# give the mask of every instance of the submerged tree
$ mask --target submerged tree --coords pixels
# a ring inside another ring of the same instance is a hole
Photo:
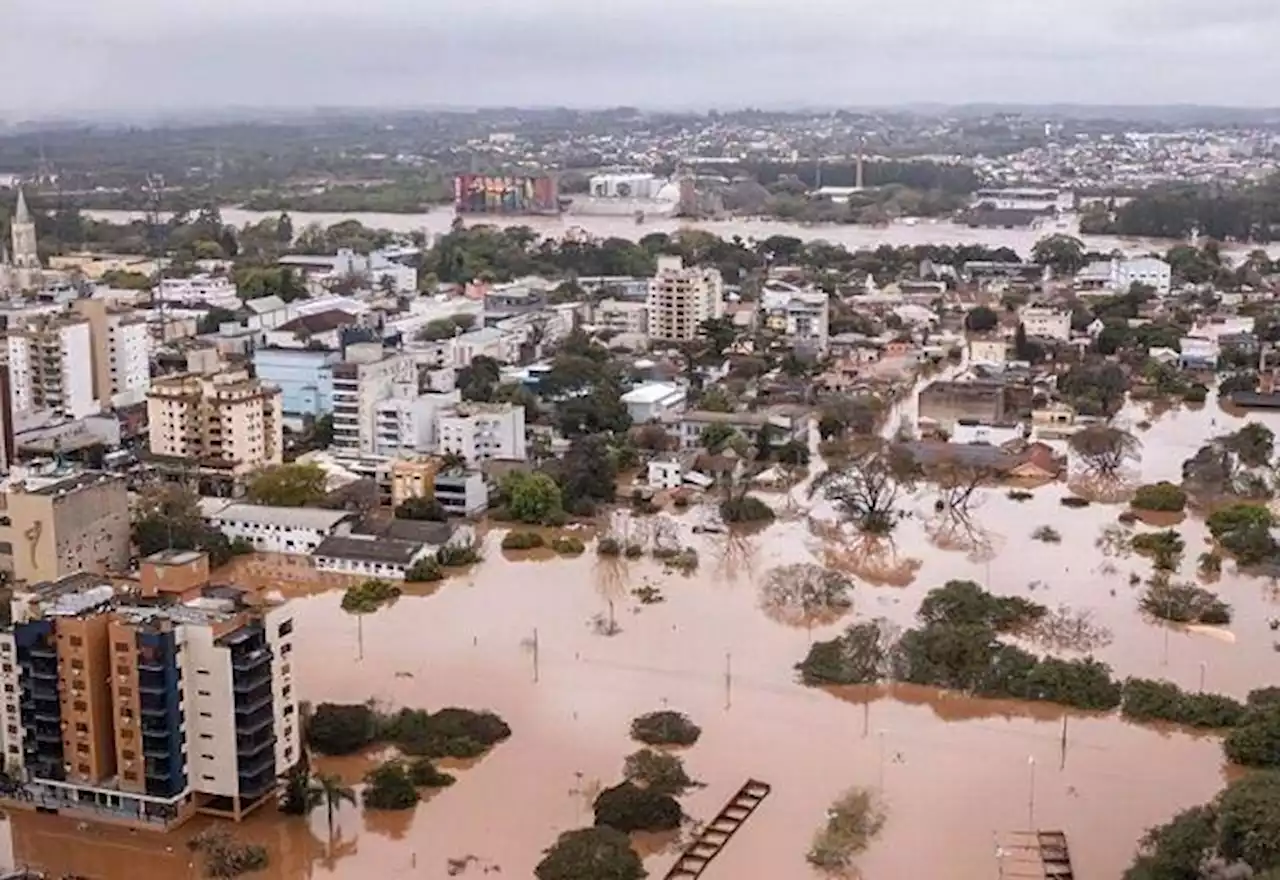
[[[844,793],[828,810],[825,825],[816,833],[807,857],[810,863],[827,872],[842,873],[851,869],[853,857],[864,851],[882,830],[887,818],[885,810],[877,797],[869,789],[855,788]]]
[[[884,442],[872,442],[855,451],[843,468],[828,470],[815,479],[810,488],[810,496],[820,492],[848,519],[861,531],[875,535],[887,535],[894,529],[902,514],[897,507],[899,497],[914,486],[916,467],[908,454]]]
[[[1069,444],[1088,473],[1101,479],[1114,480],[1118,478],[1125,466],[1138,460],[1140,443],[1132,434],[1110,425],[1098,425],[1085,428],[1072,435]]]
[[[761,605],[769,616],[788,625],[805,626],[834,621],[854,607],[851,595],[854,586],[852,578],[838,570],[814,564],[795,564],[775,568],[768,572],[761,593]]]

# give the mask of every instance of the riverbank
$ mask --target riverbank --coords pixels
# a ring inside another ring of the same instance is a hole
[[[1078,234],[1078,227],[1027,229],[975,229],[948,221],[895,222],[885,226],[819,225],[755,218],[701,221],[676,218],[651,218],[638,225],[633,217],[577,215],[500,217],[502,216],[463,216],[465,225],[526,226],[543,236],[560,238],[571,232],[582,232],[600,238],[616,237],[636,241],[652,233],[672,234],[683,229],[699,229],[727,239],[761,240],[773,236],[788,236],[806,240],[824,240],[853,250],[872,249],[880,246],[979,245],[993,248],[1008,247],[1027,259],[1038,240],[1054,233]],[[457,216],[451,210],[436,210],[425,214],[289,212],[295,229],[299,232],[313,224],[327,226],[354,220],[366,226],[405,234],[422,233],[429,237],[449,232]],[[1116,250],[1128,255],[1166,252],[1177,241],[1122,238],[1107,236],[1080,236],[1090,250],[1106,253]],[[220,209],[224,222],[239,227],[279,216],[280,212],[250,211],[229,205]],[[88,218],[123,224],[145,218],[140,212],[89,210],[81,212]],[[1230,244],[1223,252],[1242,257],[1256,247]],[[1280,242],[1266,248],[1273,257],[1280,257]]]

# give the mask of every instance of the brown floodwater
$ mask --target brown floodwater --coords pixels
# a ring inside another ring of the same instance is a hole
[[[331,838],[323,809],[304,821],[262,810],[237,831],[270,849],[269,878],[526,877],[558,833],[590,823],[593,793],[619,780],[632,717],[661,707],[685,711],[705,729],[699,743],[682,752],[691,775],[706,784],[682,799],[687,814],[705,822],[748,777],[769,781],[773,792],[704,875],[709,880],[811,877],[803,856],[830,803],[851,785],[881,789],[890,816],[882,836],[856,861],[864,878],[935,877],[982,880],[997,876],[995,835],[1032,826],[1066,830],[1080,877],[1119,877],[1144,829],[1215,795],[1228,775],[1217,737],[1044,705],[980,700],[904,686],[820,691],[797,685],[792,671],[812,640],[830,636],[851,620],[881,617],[908,626],[925,591],[952,578],[972,578],[997,591],[1084,613],[1111,638],[1095,652],[1123,675],[1152,676],[1240,696],[1272,681],[1276,637],[1266,619],[1280,613],[1273,581],[1239,576],[1229,563],[1213,588],[1235,607],[1232,640],[1157,625],[1141,617],[1129,574],[1150,575],[1148,559],[1101,550],[1097,540],[1125,507],[1097,504],[1076,511],[1058,504],[1068,490],[1060,483],[1034,489],[1031,501],[1013,502],[1003,489],[982,490],[967,527],[937,522],[929,493],[914,495],[892,541],[834,549],[825,504],[809,505],[801,488],[772,499],[787,515],[771,528],[751,535],[692,535],[700,510],[676,518],[683,540],[700,550],[701,569],[689,577],[648,561],[527,557],[500,552],[501,528],[487,535],[485,562],[360,619],[340,611],[343,579],[317,576],[303,560],[265,557],[240,560],[230,574],[294,597],[299,638],[295,652],[301,695],[310,702],[379,700],[391,706],[489,708],[512,726],[514,736],[477,763],[451,768],[458,781],[404,814],[380,814],[342,806]],[[184,842],[202,823],[165,838],[16,812],[8,818],[13,862],[94,878],[143,876],[163,880],[199,876]],[[841,560],[907,573],[895,581],[858,582],[853,611],[838,621],[808,628],[779,622],[761,606],[759,588],[774,566],[828,559],[834,550]],[[1241,419],[1212,404],[1195,410],[1174,409],[1142,432],[1142,480],[1172,479],[1206,436],[1234,428]],[[652,876],[661,877],[680,849],[670,835],[637,840]],[[1205,539],[1203,521],[1193,515],[1175,525],[1187,540],[1183,575],[1191,579]],[[377,755],[317,762],[354,784]],[[1059,544],[1031,540],[1041,524],[1061,533]],[[632,591],[658,589],[663,601],[644,605]],[[1123,416],[1136,425],[1148,412],[1136,407]]]

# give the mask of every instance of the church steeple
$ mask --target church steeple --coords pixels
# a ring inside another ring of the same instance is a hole
[[[26,201],[24,192],[20,186],[18,190],[16,209],[13,222],[19,224],[26,224],[32,222]]]

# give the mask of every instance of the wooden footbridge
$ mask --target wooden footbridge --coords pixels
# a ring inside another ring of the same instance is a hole
[[[713,861],[771,791],[771,785],[758,780],[749,779],[706,826],[686,849],[665,876],[665,880],[692,880],[701,876],[708,866]]]
[[[996,850],[1000,880],[1075,880],[1065,833],[1060,831],[1038,831],[1010,832],[997,837]]]

